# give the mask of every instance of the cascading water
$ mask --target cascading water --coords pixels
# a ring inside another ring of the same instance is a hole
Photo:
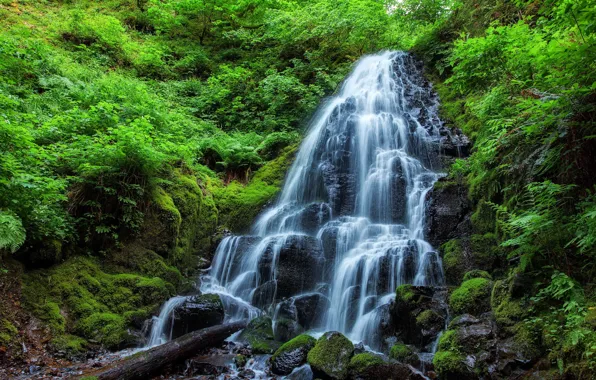
[[[437,165],[440,121],[437,115],[438,101],[411,56],[402,52],[384,52],[362,58],[335,97],[318,113],[289,173],[277,204],[262,215],[253,227],[254,236],[232,236],[224,238],[216,252],[210,273],[202,279],[201,290],[205,293],[218,293],[224,302],[227,320],[254,317],[263,311],[299,330],[336,330],[373,347],[381,346],[380,327],[397,286],[404,283],[419,285],[443,285],[443,276],[440,258],[424,238],[425,197],[439,176],[433,170]]]

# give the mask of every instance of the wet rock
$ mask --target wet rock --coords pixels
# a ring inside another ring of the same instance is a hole
[[[415,367],[419,366],[420,362],[418,355],[414,349],[410,346],[406,345],[402,343],[399,343],[392,346],[390,352],[390,357],[398,362],[411,365]]]
[[[271,368],[273,373],[280,375],[288,375],[296,368],[306,363],[308,352],[315,346],[316,340],[310,336],[306,335],[301,335],[287,342],[278,349],[271,358]]]
[[[440,146],[442,154],[452,157],[465,157],[469,156],[471,147],[471,142],[467,136],[458,128],[449,128],[445,127],[441,129],[441,142]]]
[[[307,360],[313,372],[316,377],[338,379],[344,379],[348,377],[349,365],[354,349],[352,342],[339,332],[327,332],[317,340],[315,347],[308,353]]]
[[[296,309],[298,323],[307,330],[318,325],[330,305],[330,300],[321,293],[312,293],[294,297],[293,303]]]
[[[276,341],[274,337],[271,318],[264,316],[256,318],[249,322],[248,326],[242,331],[238,338],[238,342],[249,344],[254,353],[263,354],[271,354],[280,347],[280,343]]]
[[[274,326],[274,334],[275,340],[282,342],[290,340],[299,335],[304,329],[297,321],[293,319],[280,318],[275,321]]]
[[[312,290],[321,277],[324,260],[321,244],[319,240],[313,237],[301,235],[292,235],[287,237],[285,242],[279,253],[278,262],[276,273],[277,289],[276,296],[278,300],[289,297]]]
[[[472,228],[469,215],[471,211],[471,203],[468,197],[468,192],[465,185],[452,181],[447,178],[443,178],[436,182],[432,190],[427,193],[426,201],[428,206],[426,212],[426,218],[425,235],[428,242],[435,247],[439,247],[444,243],[451,239],[470,234]]]
[[[391,320],[390,325],[390,329],[403,343],[414,345],[421,349],[435,341],[437,336],[444,328],[447,315],[447,307],[444,301],[446,294],[446,290],[442,288],[430,287],[422,287],[410,285],[400,285],[396,291],[396,298],[390,307]]]
[[[302,366],[294,369],[291,374],[287,375],[285,379],[290,380],[312,380],[314,379],[314,375],[311,368],[308,364],[306,364]]]
[[[331,209],[327,203],[311,203],[298,212],[288,217],[284,222],[287,225],[296,226],[293,230],[298,230],[308,234],[315,235],[321,227],[330,220],[331,213]]]
[[[189,297],[186,301],[176,308],[174,312],[174,317],[172,333],[172,337],[176,338],[193,331],[217,325],[223,323],[225,315],[223,305],[218,295],[211,294],[202,295]]]
[[[244,369],[238,372],[238,376],[241,378],[250,379],[252,379],[256,377],[256,375],[254,371],[250,369]]]

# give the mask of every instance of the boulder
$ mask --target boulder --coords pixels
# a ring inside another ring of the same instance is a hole
[[[386,379],[405,380],[412,379],[421,380],[425,378],[422,375],[415,373],[411,367],[405,364],[389,362],[381,355],[365,352],[352,357],[349,367],[350,369],[350,378],[355,379]]]
[[[172,332],[172,338],[174,339],[190,332],[209,327],[221,324],[223,323],[225,315],[222,302],[218,295],[214,294],[206,294],[190,297],[175,309]]]
[[[410,346],[406,345],[402,343],[397,343],[391,347],[389,357],[401,363],[408,364],[416,367],[420,364],[420,360],[415,350]]]
[[[490,310],[490,297],[493,284],[489,279],[480,277],[478,278],[473,278],[462,283],[460,287],[455,290],[451,295],[449,301],[449,305],[451,309],[456,315],[466,313],[475,314],[479,314]]]
[[[308,352],[316,345],[316,339],[308,335],[300,335],[282,345],[273,355],[270,360],[272,372],[279,375],[288,375],[296,368],[306,363]]]
[[[348,377],[350,360],[354,351],[353,343],[339,332],[327,332],[317,340],[315,347],[308,352],[307,360],[312,370],[316,377],[336,379],[345,379]]]

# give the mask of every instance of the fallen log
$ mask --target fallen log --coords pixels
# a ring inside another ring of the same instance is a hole
[[[86,376],[95,377],[99,380],[117,380],[148,379],[157,374],[167,366],[173,363],[187,359],[196,354],[198,350],[215,346],[219,344],[232,334],[246,327],[246,322],[243,321],[215,326],[192,332],[164,344],[136,354],[113,363],[108,367]]]

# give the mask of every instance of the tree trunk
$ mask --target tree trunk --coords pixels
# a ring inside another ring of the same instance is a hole
[[[246,327],[246,322],[242,321],[207,328],[189,333],[167,343],[136,354],[113,363],[109,367],[87,375],[96,377],[100,380],[111,380],[148,379],[157,374],[170,364],[192,357],[199,350],[215,346],[219,344],[232,334]]]

